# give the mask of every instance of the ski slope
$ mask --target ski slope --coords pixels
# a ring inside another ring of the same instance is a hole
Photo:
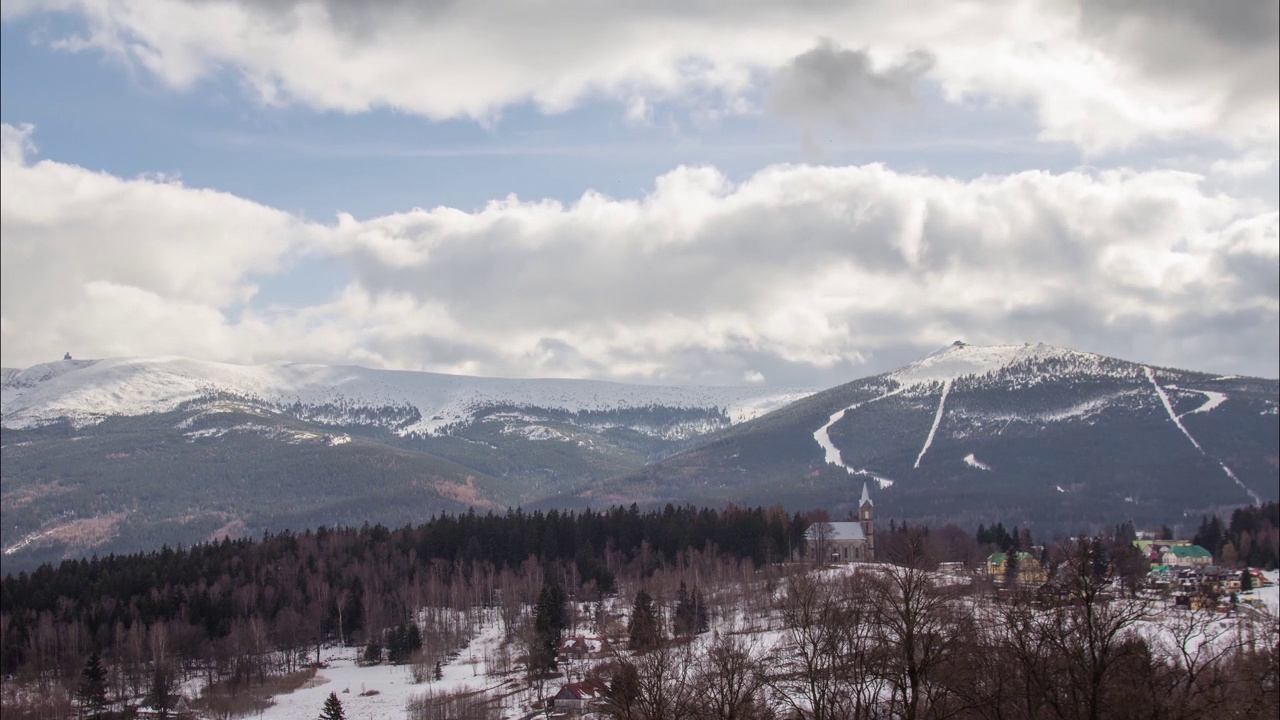
[[[853,468],[845,464],[840,450],[836,448],[829,435],[830,428],[842,419],[847,413],[858,409],[864,406],[901,393],[906,387],[900,387],[896,389],[865,401],[853,404],[832,414],[827,422],[813,433],[814,440],[823,448],[825,462],[843,468],[850,474],[868,477],[876,481],[881,489],[888,487],[893,484],[893,480],[878,475],[866,469]]]
[[[1180,417],[1175,412],[1165,391],[1157,381],[1151,368],[1143,366],[1143,372],[1153,387],[1169,418],[1181,432],[1202,455],[1216,461],[1228,477],[1246,493],[1255,505],[1261,505],[1262,499],[1258,494],[1243,483],[1227,465],[1222,461],[1209,455],[1181,422]],[[1210,398],[1210,403],[1214,402],[1213,398]]]
[[[944,415],[946,399],[951,387],[952,379],[948,379],[943,382],[941,395],[932,425],[922,448],[914,464],[914,468],[918,469],[926,453],[933,442],[937,430]]]

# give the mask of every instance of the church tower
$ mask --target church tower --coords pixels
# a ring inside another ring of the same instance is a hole
[[[874,507],[870,497],[867,484],[864,482],[859,508],[859,520],[862,532],[866,540],[866,557],[872,561],[875,557],[874,522]]]

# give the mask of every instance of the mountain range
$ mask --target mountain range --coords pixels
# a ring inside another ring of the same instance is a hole
[[[434,513],[523,507],[548,509],[619,504],[782,504],[792,509],[825,508],[838,516],[850,509],[864,483],[872,486],[880,516],[927,523],[1028,522],[1044,533],[1127,519],[1140,523],[1172,523],[1216,509],[1277,498],[1280,473],[1280,382],[1162,368],[1046,345],[973,346],[957,343],[897,370],[821,391],[763,387],[663,387],[579,380],[510,380],[292,363],[243,366],[174,358],[67,360],[1,372],[3,545],[6,572],[66,556],[135,550],[270,530],[368,522],[395,525],[420,521]]]

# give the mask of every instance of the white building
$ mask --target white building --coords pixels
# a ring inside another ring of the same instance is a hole
[[[857,520],[817,523],[810,526],[806,532],[806,536],[811,552],[817,553],[826,561],[838,562],[871,561],[875,559],[874,526],[874,506],[869,494],[868,486],[864,482]]]

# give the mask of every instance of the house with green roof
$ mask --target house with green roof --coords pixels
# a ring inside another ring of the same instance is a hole
[[[1212,554],[1204,548],[1198,545],[1177,545],[1168,547],[1161,557],[1161,564],[1176,567],[1202,567],[1211,565],[1213,561]]]
[[[1046,575],[1037,558],[1032,554],[1025,552],[1017,552],[1017,563],[1018,581],[1023,582],[1042,582],[1046,579]],[[1004,577],[1008,555],[1003,552],[997,552],[990,555],[987,560],[987,572],[989,576],[999,579]]]

